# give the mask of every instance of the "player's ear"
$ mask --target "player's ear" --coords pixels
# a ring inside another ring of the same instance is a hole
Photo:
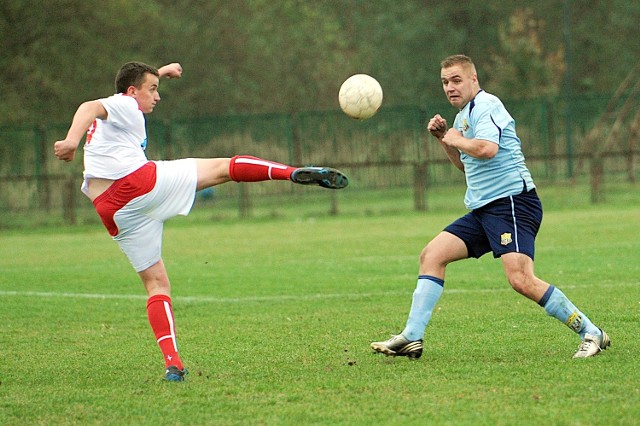
[[[126,95],[130,96],[134,96],[137,90],[135,86],[129,86],[127,89]]]

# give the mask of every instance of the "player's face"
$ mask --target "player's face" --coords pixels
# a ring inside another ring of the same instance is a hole
[[[127,94],[135,98],[141,111],[146,114],[152,112],[155,106],[160,99],[158,88],[159,81],[158,77],[146,72],[144,81],[139,88],[133,86],[129,87]]]
[[[441,80],[445,94],[451,105],[459,109],[461,109],[475,97],[479,89],[479,86],[476,73],[472,67],[460,65],[455,65],[441,70]]]

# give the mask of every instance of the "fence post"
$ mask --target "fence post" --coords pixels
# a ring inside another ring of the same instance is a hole
[[[557,133],[555,128],[557,123],[557,115],[554,106],[548,98],[541,102],[543,110],[543,116],[544,127],[543,134],[546,141],[545,158],[545,162],[546,178],[551,177],[555,178],[557,175],[557,170],[558,166],[556,158],[557,145],[557,141],[556,137]]]
[[[331,191],[330,194],[330,207],[329,214],[332,216],[337,216],[339,212],[338,203],[338,199],[337,192],[335,191]]]
[[[298,116],[296,113],[291,113],[289,117],[290,129],[290,164],[302,166],[302,152],[300,132]]]
[[[634,166],[635,162],[635,150],[636,142],[640,133],[640,111],[638,111],[635,116],[633,121],[630,127],[628,143],[628,153],[626,157],[627,159],[627,171],[628,181],[633,184],[637,183],[636,182]]]
[[[44,207],[45,211],[49,213],[51,206],[51,199],[50,182],[48,170],[47,151],[47,144],[48,146],[46,128],[42,125],[36,127],[36,182],[39,199],[40,208]]]
[[[635,184],[636,182],[634,166],[635,160],[635,155],[630,141],[630,144],[628,154],[626,158],[627,162],[626,168],[627,170],[627,178],[629,183]]]
[[[425,195],[427,189],[426,174],[426,163],[418,163],[414,165],[414,206],[415,210],[420,211],[427,211]]]
[[[174,159],[174,147],[172,141],[173,136],[172,131],[172,122],[166,119],[161,122],[163,137],[161,138],[162,148],[162,155],[161,153],[163,159]]]
[[[243,183],[239,183],[239,217],[242,219],[246,219],[252,217],[251,208],[251,200],[249,194],[249,185]]]
[[[63,214],[66,222],[75,225],[77,222],[75,207],[76,187],[76,183],[72,175],[69,175],[66,180],[64,185]]]
[[[602,188],[603,172],[603,159],[601,155],[591,157],[590,167],[591,183],[591,202],[595,204],[599,203],[604,201],[604,193]]]

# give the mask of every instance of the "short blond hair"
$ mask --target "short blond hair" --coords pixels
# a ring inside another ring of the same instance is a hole
[[[462,54],[457,54],[449,56],[442,60],[440,64],[442,69],[449,68],[455,65],[461,65],[465,68],[469,69],[475,73],[475,65],[470,57]]]

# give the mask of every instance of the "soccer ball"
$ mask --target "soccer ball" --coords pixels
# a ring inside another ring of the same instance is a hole
[[[341,85],[338,97],[340,106],[344,113],[355,119],[364,120],[373,116],[381,106],[383,98],[383,92],[381,86],[376,79],[366,74],[357,74],[350,77]]]

